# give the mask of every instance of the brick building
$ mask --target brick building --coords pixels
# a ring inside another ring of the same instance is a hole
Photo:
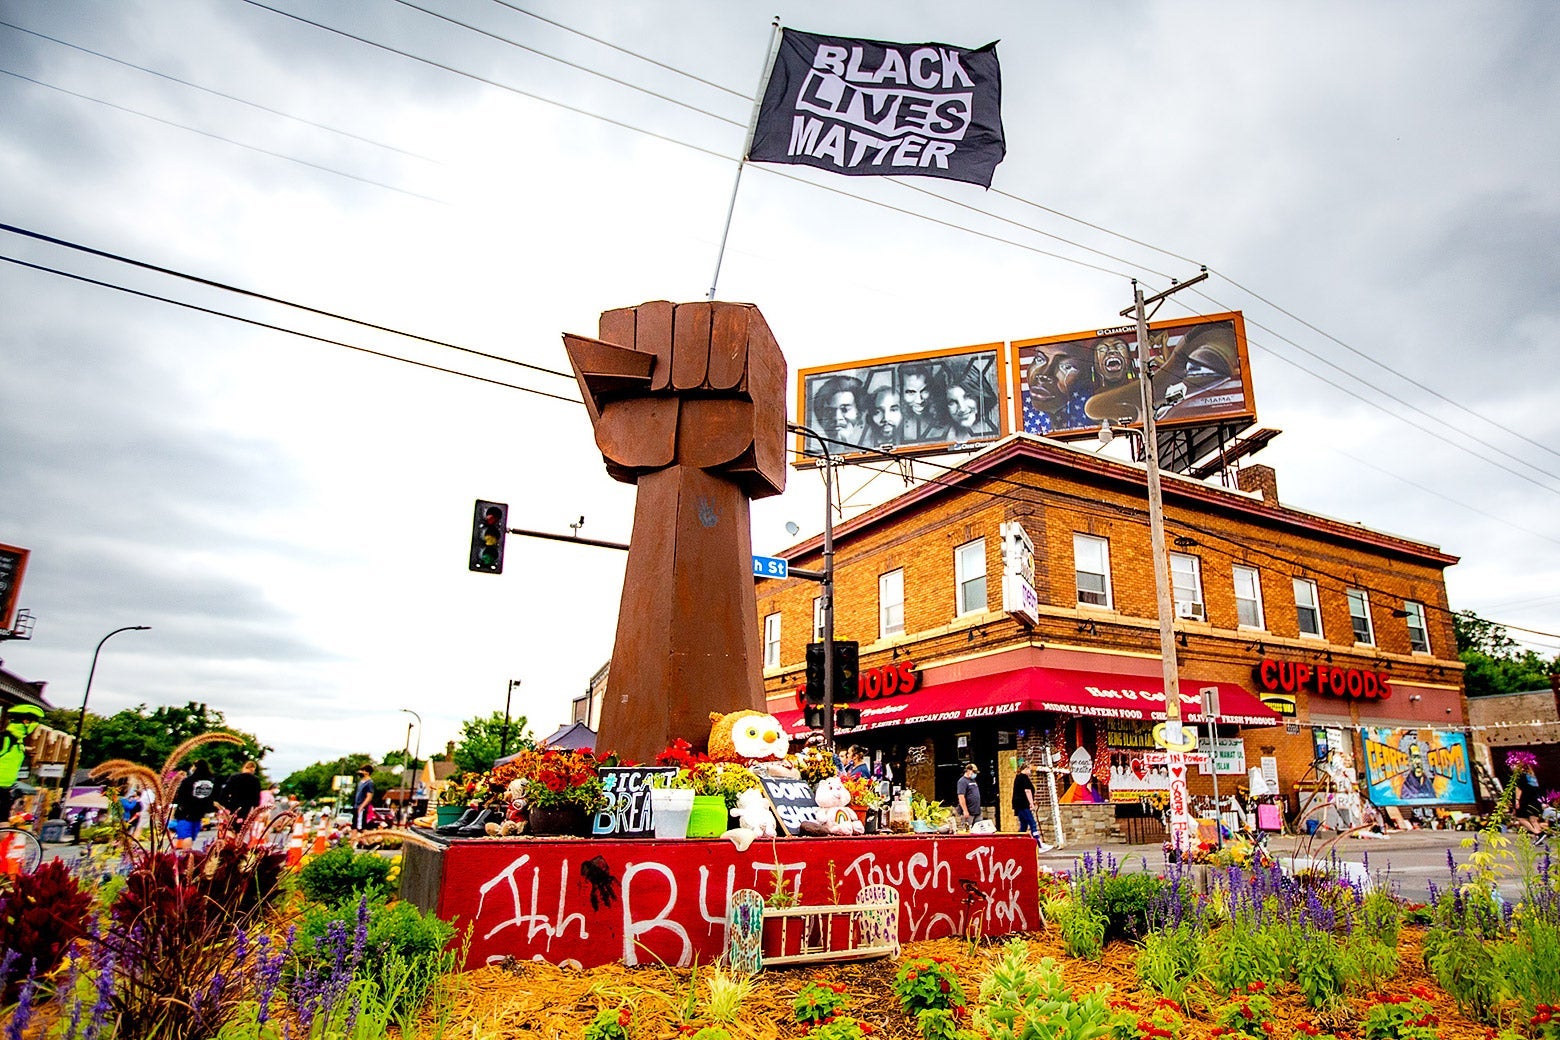
[[[1054,768],[1035,772],[1047,836],[1058,818],[1068,841],[1153,840],[1161,833],[1151,802],[1169,781],[1153,759],[1152,725],[1164,717],[1164,693],[1143,466],[1018,433],[971,457],[959,467],[835,526],[835,637],[860,643],[862,724],[837,736],[839,743],[860,743],[915,790],[950,803],[964,761],[980,765],[985,798],[1005,830],[1013,827],[1008,794],[1019,758]],[[1458,559],[1423,543],[1280,505],[1272,469],[1248,465],[1236,490],[1166,474],[1163,482],[1183,714],[1206,738],[1216,729],[1224,795],[1245,784],[1253,767],[1275,776],[1290,811],[1319,780],[1313,763],[1329,747],[1360,772],[1360,790],[1382,804],[1453,806],[1473,801],[1466,740],[1467,710],[1442,572]],[[822,632],[817,584],[798,578],[760,582],[758,604],[769,706],[792,731],[802,729],[805,646]],[[797,568],[821,570],[821,537],[782,553]],[[1198,694],[1203,687],[1220,690],[1219,725],[1202,718]],[[1191,794],[1211,795],[1214,777],[1193,772]]]

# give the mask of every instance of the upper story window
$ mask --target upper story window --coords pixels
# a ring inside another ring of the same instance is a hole
[[[1170,560],[1175,616],[1181,618],[1204,620],[1205,614],[1200,571],[1200,561],[1197,557],[1180,553],[1170,553]]]
[[[1346,593],[1354,639],[1357,644],[1374,645],[1374,638],[1366,592],[1358,589],[1347,589]]]
[[[781,614],[777,612],[764,616],[764,667],[769,668],[777,668],[780,664]]]
[[[1109,573],[1109,542],[1105,539],[1079,533],[1073,535],[1076,582],[1078,603],[1106,607],[1111,607]]]
[[[1423,604],[1412,601],[1404,601],[1404,608],[1410,647],[1414,653],[1429,653],[1431,649],[1429,639],[1425,608]]]
[[[822,642],[824,637],[823,606],[823,597],[814,597],[812,601],[813,609],[812,642]]]
[[[962,615],[985,610],[987,606],[985,538],[979,538],[959,546],[955,552],[956,614]]]
[[[880,636],[904,633],[904,573],[902,568],[885,573],[879,577],[879,589]]]
[[[1258,569],[1235,564],[1233,568],[1233,580],[1238,626],[1261,629],[1265,627],[1263,614],[1260,579]]]
[[[1321,638],[1322,629],[1317,588],[1315,582],[1308,579],[1294,578],[1293,583],[1298,628],[1300,635]]]

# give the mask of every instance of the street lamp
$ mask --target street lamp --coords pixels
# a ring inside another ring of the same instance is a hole
[[[422,722],[419,714],[413,710],[402,708],[401,712],[412,715],[416,721],[417,731],[415,750],[412,758],[407,764],[408,779],[407,784],[407,793],[408,805],[411,801],[414,793],[414,771],[420,764],[420,742]],[[411,724],[409,722],[408,729],[410,739]]]
[[[826,746],[833,750],[835,733],[833,702],[833,690],[835,666],[833,586],[834,561],[832,488],[833,484],[833,463],[828,441],[816,431],[803,424],[787,423],[788,430],[810,436],[822,447],[825,461],[824,477],[825,509],[823,536],[823,571],[821,576],[823,663],[823,733]],[[795,569],[791,569],[792,574],[801,574]]]
[[[98,657],[104,643],[114,635],[127,631],[142,631],[149,630],[151,626],[126,626],[111,631],[101,639],[95,648],[79,714],[63,783],[63,787],[68,791],[73,781],[74,773],[79,757],[79,752],[87,706]]]
[[[520,685],[522,681],[517,679],[510,679],[506,691],[506,700],[503,726],[501,732],[501,744],[500,757],[507,755],[507,742],[510,723],[511,701],[513,690]]]

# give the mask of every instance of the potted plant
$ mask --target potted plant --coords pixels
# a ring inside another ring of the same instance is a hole
[[[476,781],[466,775],[454,775],[447,780],[438,794],[436,810],[437,817],[436,826],[442,826],[455,822],[475,800]]]
[[[877,833],[877,811],[881,808],[885,801],[877,783],[870,778],[857,776],[842,777],[842,782],[851,797],[851,806],[869,833]]]
[[[680,769],[679,776],[695,792],[687,832],[688,837],[716,837],[727,829],[731,810],[736,807],[738,797],[743,791],[759,786],[758,776],[750,769],[738,763],[705,761]]]
[[[599,763],[590,750],[542,748],[520,752],[512,762],[496,768],[488,776],[495,780],[503,778],[505,788],[512,779],[522,779],[528,814],[528,830],[535,835],[588,835],[590,817],[605,804],[606,798],[597,770]]]
[[[912,829],[917,832],[926,833],[951,832],[953,824],[953,810],[939,802],[927,800],[918,793],[912,793],[911,807],[912,817]]]

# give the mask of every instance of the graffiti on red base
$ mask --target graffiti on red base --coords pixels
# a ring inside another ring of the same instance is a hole
[[[1312,664],[1264,658],[1255,669],[1256,683],[1262,691],[1292,693],[1303,690],[1343,697],[1366,699],[1386,699],[1391,696],[1390,673],[1354,668],[1341,668],[1322,663]]]
[[[858,700],[871,700],[912,692],[918,687],[921,675],[912,661],[898,664],[890,664],[861,669],[857,679]],[[794,696],[797,708],[806,708],[806,683],[796,687]]]
[[[743,855],[727,842],[465,842],[446,850],[439,915],[473,928],[467,966],[478,966],[494,958],[540,959],[557,964],[570,959],[587,966],[617,961],[629,965],[660,962],[684,966],[718,957],[724,949],[727,907],[733,890],[750,887],[768,895],[780,883],[799,889],[802,904],[850,902],[866,884],[888,884],[901,894],[900,937],[904,941],[963,935],[977,916],[986,935],[1029,930],[1039,891],[1033,842],[1027,834],[952,838],[894,837],[787,840]],[[593,887],[580,865],[603,863],[616,882],[615,898],[591,902]]]

